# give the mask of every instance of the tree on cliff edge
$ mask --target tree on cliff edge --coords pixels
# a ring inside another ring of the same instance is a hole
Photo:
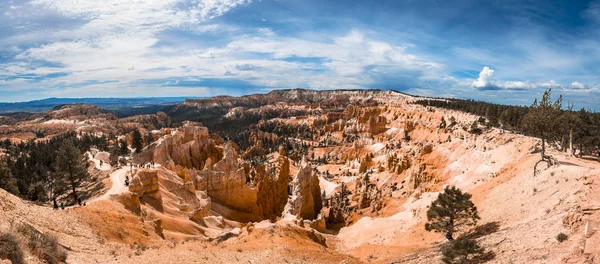
[[[522,120],[525,130],[541,138],[542,142],[541,153],[541,160],[536,163],[534,167],[534,175],[537,165],[541,162],[546,162],[553,166],[556,163],[554,158],[550,155],[546,155],[545,148],[547,138],[551,140],[552,133],[557,127],[557,122],[562,113],[561,109],[562,105],[562,95],[554,102],[551,101],[551,89],[550,89],[543,93],[542,99],[538,102],[537,97],[529,108],[528,114]]]
[[[428,223],[425,224],[426,231],[445,232],[447,240],[454,240],[453,234],[462,227],[475,225],[480,218],[477,213],[477,209],[474,205],[471,200],[472,195],[468,193],[464,193],[459,189],[455,187],[446,187],[444,190],[432,204],[427,212]]]

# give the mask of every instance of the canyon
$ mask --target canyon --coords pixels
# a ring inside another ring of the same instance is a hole
[[[220,96],[202,99],[189,99],[156,113],[119,117],[110,111],[86,104],[62,105],[46,112],[21,117],[13,116],[0,117],[0,139],[15,143],[44,141],[68,133],[102,136],[132,143],[136,129],[147,138],[143,148],[119,157],[117,164],[111,164],[108,152],[91,147],[86,158],[92,179],[84,187],[86,206],[69,206],[64,210],[54,210],[50,201],[34,203],[0,189],[0,231],[25,223],[41,233],[52,234],[68,253],[67,263],[438,263],[442,257],[439,248],[447,242],[442,234],[426,231],[427,210],[445,186],[455,186],[471,194],[481,218],[476,226],[460,233],[472,237],[487,250],[494,251],[493,263],[597,263],[600,259],[600,164],[597,159],[577,157],[557,148],[546,149],[560,162],[534,173],[533,167],[539,159],[540,139],[523,135],[500,128],[480,124],[481,133],[471,133],[470,129],[478,124],[479,116],[459,111],[417,104],[422,98],[394,91],[370,90],[321,90],[291,89],[239,97]],[[559,243],[555,238],[561,232],[569,238]],[[34,256],[28,256],[27,263],[43,263]]]

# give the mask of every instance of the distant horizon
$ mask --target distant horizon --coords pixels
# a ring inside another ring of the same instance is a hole
[[[135,97],[131,96],[133,97],[49,97],[45,98],[26,101],[0,101],[0,104],[6,104],[27,103],[40,101],[51,100],[49,99],[66,100],[90,99],[170,99],[181,98],[185,99],[200,98],[207,98],[209,97],[201,96],[159,96],[139,97]]]
[[[366,89],[321,89],[323,90],[297,87],[295,88],[276,89],[240,95],[232,95],[222,94],[211,96],[172,96],[128,97],[50,97],[36,100],[12,102],[0,102],[0,106],[10,104],[24,104],[44,101],[49,100],[103,100],[118,99],[116,100],[135,99],[137,100],[142,99],[179,99],[174,101],[184,101],[187,99],[200,99],[211,98],[219,96],[224,96],[239,97],[257,94],[267,94],[273,91],[278,90],[283,91],[299,89],[303,90],[320,91],[355,91],[359,90],[370,91],[393,91],[411,96],[438,99],[448,99],[469,100],[480,101],[489,103],[502,105],[523,106],[525,107],[530,106],[533,101],[527,104],[515,104],[494,102],[487,100],[482,100],[471,98],[444,97],[434,96],[424,96],[412,94],[392,89],[376,89],[372,88]],[[600,109],[586,107],[578,107],[575,101],[575,110],[579,110],[582,108],[586,108],[587,111],[599,112]],[[563,108],[566,109],[568,101],[563,101]],[[555,91],[552,97],[556,97],[558,96]],[[537,98],[541,99],[541,93]],[[86,103],[84,102],[72,102],[75,103]]]

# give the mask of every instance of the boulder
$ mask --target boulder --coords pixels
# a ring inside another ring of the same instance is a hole
[[[164,239],[165,238],[163,233],[162,220],[159,218],[153,220],[151,225],[153,226],[156,234],[160,237]]]

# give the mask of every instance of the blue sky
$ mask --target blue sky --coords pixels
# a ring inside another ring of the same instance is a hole
[[[368,88],[393,89],[417,95],[468,98],[513,104],[529,104],[546,89],[553,88],[554,94],[561,94],[577,108],[584,107],[599,110],[600,88],[600,1],[534,1],[390,0],[372,1],[330,0],[185,0],[138,1],[105,0],[101,1],[65,0],[0,1],[0,101],[23,101],[52,97],[116,97],[240,95],[285,88],[336,89],[357,89]]]

